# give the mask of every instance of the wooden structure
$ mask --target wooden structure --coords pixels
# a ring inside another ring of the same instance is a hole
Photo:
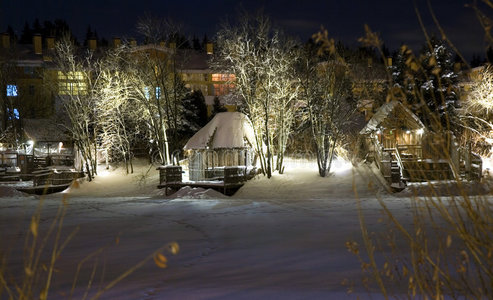
[[[40,195],[58,192],[65,190],[71,185],[74,180],[84,177],[84,173],[75,171],[65,170],[61,171],[51,170],[40,170],[36,171],[33,171],[32,174],[25,175],[25,174],[15,176],[11,176],[11,181],[5,182],[20,191],[31,194],[36,194]],[[21,184],[31,180],[32,182],[32,186]],[[23,181],[20,181],[21,177]]]
[[[360,132],[363,137],[368,158],[375,161],[389,185],[395,188],[404,188],[406,181],[422,181],[435,180],[458,179],[463,178],[480,180],[482,169],[481,159],[469,149],[459,149],[454,136],[451,132],[433,133],[428,131],[418,117],[401,103],[396,100],[385,104],[379,109]]]
[[[194,181],[217,180],[225,177],[225,168],[230,167],[243,167],[248,174],[253,168],[255,140],[251,123],[247,116],[238,112],[224,112],[218,114],[205,126],[196,133],[187,143],[184,148],[187,151],[189,163],[189,180]]]
[[[26,145],[25,154],[34,156],[33,161],[35,166],[43,167],[55,165],[74,166],[75,151],[70,136],[66,131],[63,126],[59,124],[53,119],[24,119],[24,132],[26,136],[26,139],[31,141],[31,145],[27,146]]]
[[[167,195],[171,192],[176,191],[185,186],[207,188],[211,188],[220,192],[226,195],[232,195],[242,186],[243,186],[247,179],[246,168],[244,167],[224,167],[224,176],[216,180],[200,181],[182,181],[182,170],[181,166],[161,166],[157,168],[160,174],[160,182],[157,188],[165,188],[165,194]]]

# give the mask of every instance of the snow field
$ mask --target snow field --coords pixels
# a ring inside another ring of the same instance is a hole
[[[94,295],[98,286],[106,284],[168,242],[177,241],[181,252],[175,256],[163,252],[168,258],[168,268],[160,269],[151,261],[103,295],[102,299],[346,299],[367,298],[368,294],[362,286],[360,265],[356,257],[347,251],[345,244],[349,239],[362,243],[354,190],[357,191],[368,228],[372,232],[383,232],[387,227],[379,220],[383,216],[375,195],[379,195],[397,216],[409,224],[409,198],[388,194],[378,182],[375,174],[366,167],[350,167],[342,163],[340,170],[326,178],[319,177],[314,162],[298,163],[287,166],[284,175],[275,174],[270,180],[260,176],[250,181],[231,198],[210,190],[184,188],[175,195],[164,197],[157,188],[158,172],[152,168],[145,178],[148,166],[138,166],[134,175],[124,175],[120,169],[99,172],[99,176],[92,182],[83,182],[67,191],[69,206],[62,231],[66,237],[74,228],[80,230],[60,256],[49,299],[65,299],[71,287],[77,264],[91,253],[107,246],[98,259],[97,272],[90,295]],[[23,228],[27,228],[30,215],[40,200],[35,197],[0,197],[0,230],[2,245],[12,249],[9,263],[11,270],[22,270]],[[41,225],[45,229],[56,212],[63,194],[55,194],[45,197]],[[83,295],[95,261],[91,260],[83,269],[75,291],[77,299]],[[355,293],[346,294],[348,287],[343,280],[354,286]]]

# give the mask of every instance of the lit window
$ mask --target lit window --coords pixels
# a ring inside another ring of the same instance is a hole
[[[11,111],[8,107],[7,109],[7,112],[9,120],[16,119],[20,119],[20,114],[17,108],[15,108]]]
[[[212,81],[221,81],[225,82],[230,81],[230,82],[235,80],[235,75],[233,74],[212,74]]]
[[[17,85],[7,85],[7,96],[11,97],[15,97],[18,96]]]
[[[156,99],[160,99],[161,93],[161,87],[156,87],[155,90]]]
[[[82,72],[70,72],[64,73],[60,71],[58,73],[58,79],[59,95],[83,95],[87,94],[87,83]]]

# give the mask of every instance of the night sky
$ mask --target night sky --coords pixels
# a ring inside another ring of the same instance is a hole
[[[10,24],[20,34],[26,20],[31,24],[36,17],[42,22],[46,20],[52,21],[58,18],[66,20],[79,40],[82,40],[89,25],[98,32],[99,37],[104,37],[108,40],[115,36],[124,37],[133,37],[137,35],[134,28],[138,19],[147,13],[157,17],[168,17],[182,24],[186,35],[202,38],[205,33],[211,38],[224,20],[234,21],[241,7],[250,12],[255,12],[261,8],[270,16],[273,22],[287,33],[296,36],[302,41],[306,40],[323,25],[329,31],[329,35],[349,45],[357,45],[357,39],[364,34],[364,24],[368,24],[373,30],[380,33],[387,46],[393,50],[405,43],[418,50],[425,41],[417,20],[412,0],[378,0],[374,1],[364,0],[292,0],[288,1],[270,0],[231,1],[227,0],[182,0],[178,1],[154,0],[91,0],[79,1],[57,0],[1,0],[0,5],[0,30],[4,31]],[[430,0],[438,18],[449,37],[468,58],[477,53],[484,57],[485,46],[484,34],[473,10],[465,6],[468,0]],[[430,31],[435,31],[425,0],[415,0]]]

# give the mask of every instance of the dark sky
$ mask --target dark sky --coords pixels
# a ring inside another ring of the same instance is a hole
[[[273,22],[289,34],[297,36],[303,41],[307,39],[323,25],[329,31],[329,35],[351,45],[356,44],[358,38],[364,34],[364,24],[368,24],[373,30],[379,33],[389,48],[393,50],[405,43],[416,49],[423,45],[424,37],[418,23],[412,0],[293,0],[287,1],[273,0],[269,1],[265,0],[233,1],[227,0],[181,0],[177,1],[157,0],[89,0],[81,1],[59,0],[0,0],[0,31],[4,31],[9,24],[20,34],[25,21],[32,23],[36,17],[41,21],[59,18],[66,20],[80,41],[84,36],[88,25],[97,30],[99,36],[109,39],[115,36],[126,37],[137,36],[134,29],[138,18],[148,13],[158,17],[168,17],[182,24],[188,36],[195,35],[200,38],[205,34],[212,38],[222,21],[226,19],[233,21],[240,7],[253,13],[262,7]],[[430,0],[433,8],[446,33],[459,50],[468,57],[478,53],[484,56],[485,44],[483,31],[472,9],[464,6],[473,0]],[[425,0],[415,0],[430,31],[435,31]]]

